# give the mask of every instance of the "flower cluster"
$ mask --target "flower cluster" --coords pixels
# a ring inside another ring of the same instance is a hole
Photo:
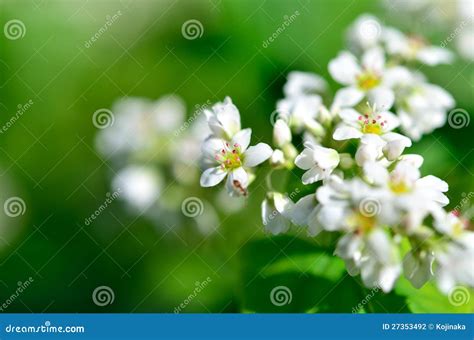
[[[262,142],[250,148],[251,129],[241,129],[239,110],[228,97],[205,112],[211,133],[202,145],[204,171],[201,177],[201,187],[216,186],[227,177],[225,187],[231,196],[248,196],[248,188],[255,176],[252,168],[268,160],[273,171],[288,171],[296,167],[304,171],[301,181],[315,192],[296,201],[283,192],[276,192],[270,184],[262,206],[262,217],[265,229],[273,234],[286,232],[292,224],[305,228],[310,236],[315,237],[322,232],[333,232],[339,235],[334,254],[344,260],[349,274],[360,275],[366,287],[379,287],[386,292],[390,291],[402,273],[417,288],[433,278],[445,294],[456,284],[474,286],[474,233],[465,219],[461,215],[443,210],[449,201],[445,194],[449,185],[438,177],[421,175],[422,156],[404,152],[412,143],[445,123],[447,110],[454,106],[454,98],[442,88],[429,82],[416,66],[420,63],[430,66],[451,62],[454,54],[443,48],[429,45],[423,38],[406,35],[391,27],[383,26],[374,16],[362,15],[351,27],[348,34],[351,50],[339,53],[328,65],[329,74],[341,86],[330,103],[326,103],[328,84],[322,77],[312,73],[291,72],[283,89],[285,98],[277,102],[273,130],[274,149]]]
[[[195,106],[195,111],[189,120],[185,121],[186,107],[182,99],[175,95],[166,95],[155,101],[143,98],[128,97],[120,99],[112,106],[113,124],[100,131],[96,138],[96,147],[107,163],[112,173],[112,186],[114,191],[120,189],[120,199],[124,201],[131,212],[145,216],[157,226],[169,228],[173,225],[179,225],[179,219],[183,218],[182,203],[189,194],[189,189],[198,179],[200,170],[199,147],[205,136],[210,133],[203,112],[210,103]],[[195,219],[199,231],[205,234],[211,232],[218,224],[218,215],[208,202],[200,200],[205,207]],[[166,200],[160,198],[166,194]]]

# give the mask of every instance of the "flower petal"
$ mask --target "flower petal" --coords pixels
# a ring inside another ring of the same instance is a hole
[[[295,161],[295,165],[299,168],[304,170],[308,170],[309,169],[315,165],[314,152],[311,148],[306,148],[296,157]]]
[[[231,172],[229,174],[228,178],[226,182],[226,188],[228,192],[231,196],[244,196],[247,194],[247,190],[249,179],[247,172],[241,167],[235,169]]]
[[[354,87],[346,87],[338,90],[335,96],[332,107],[337,109],[343,107],[352,107],[359,103],[363,98],[365,93]]]
[[[333,135],[333,139],[338,140],[344,140],[362,137],[363,133],[357,129],[346,125],[342,125],[336,129]]]
[[[366,51],[362,57],[362,64],[364,68],[365,69],[372,70],[378,73],[382,73],[384,69],[385,63],[385,58],[384,53],[382,49],[378,47],[374,47]]]
[[[233,146],[236,144],[238,144],[241,150],[241,152],[245,152],[247,149],[250,143],[251,136],[252,130],[249,128],[240,131],[236,133],[232,139],[231,144]]]
[[[371,104],[374,104],[379,108],[386,110],[390,109],[393,105],[395,100],[395,96],[393,91],[390,89],[386,87],[378,87],[368,92],[368,99]]]
[[[244,154],[244,167],[254,167],[258,165],[267,160],[271,156],[273,151],[270,146],[264,143],[260,143],[256,145],[249,148]]]
[[[326,175],[326,172],[318,166],[314,166],[303,174],[302,179],[302,183],[306,185],[311,184],[323,179]]]
[[[301,198],[295,205],[292,211],[292,222],[297,225],[302,226],[306,226],[308,223],[308,217],[316,206],[316,198],[314,194],[310,194]]]
[[[220,167],[213,167],[215,168],[210,168],[204,171],[201,176],[200,181],[200,185],[203,187],[210,187],[214,186],[218,184],[224,179],[227,174],[227,172]]]
[[[336,81],[344,85],[350,85],[355,83],[357,74],[361,72],[360,66],[359,66],[356,58],[351,53],[347,52],[341,52],[336,58],[330,61],[328,68],[331,75]]]

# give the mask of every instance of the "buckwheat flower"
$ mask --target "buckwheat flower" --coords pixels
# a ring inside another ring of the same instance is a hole
[[[386,232],[380,229],[374,229],[361,233],[359,232],[347,234],[340,239],[336,248],[335,254],[345,260],[347,270],[350,275],[354,276],[360,273],[364,285],[370,288],[379,287],[386,293],[391,291],[402,270],[398,248]],[[374,226],[370,226],[370,222],[366,225],[370,228],[374,228]]]
[[[383,26],[377,18],[372,15],[368,14],[363,14],[359,16],[349,28],[348,33],[349,44],[357,51],[363,51],[375,47],[381,43],[383,30]]]
[[[284,146],[289,143],[291,143],[292,137],[291,131],[286,122],[282,119],[278,119],[275,123],[273,130],[273,140],[276,146],[280,147],[280,148]]]
[[[455,213],[446,213],[439,210],[435,217],[435,221],[434,225],[437,231],[450,237],[451,241],[442,243],[435,250],[435,275],[438,286],[443,293],[448,293],[453,287],[460,284],[474,287],[474,272],[472,269],[474,266],[474,232],[468,230],[469,222],[461,218]]]
[[[307,95],[303,96],[290,97],[277,101],[277,111],[280,118],[287,122],[290,128],[300,134],[305,128],[314,134],[320,136],[324,135],[325,130],[318,121],[319,112],[322,105],[322,100],[320,96],[316,95]]]
[[[363,168],[366,179],[371,183],[377,186],[381,191],[381,200],[387,204],[393,207],[392,212],[396,214],[397,209],[413,215],[407,217],[416,220],[422,219],[426,212],[432,212],[449,203],[449,199],[444,194],[448,189],[448,184],[437,177],[430,175],[421,178],[419,169],[408,161],[399,161],[391,172],[385,167],[378,163],[366,163]],[[418,227],[414,223],[411,227]]]
[[[336,176],[331,176],[329,180],[321,187],[317,189],[316,196],[309,195],[300,199],[293,209],[293,220],[295,224],[308,225],[308,233],[313,236],[324,230],[329,231],[340,231],[345,233],[338,242],[335,253],[345,261],[347,270],[351,276],[360,273],[364,284],[369,287],[379,286],[386,292],[391,290],[401,271],[400,259],[397,248],[391,239],[381,228],[384,222],[379,215],[381,208],[378,198],[378,193],[358,178],[345,181]]]
[[[320,93],[326,91],[327,87],[327,83],[324,78],[316,74],[307,72],[293,71],[288,74],[287,81],[283,87],[283,91],[286,97],[297,97],[315,94]]]
[[[338,82],[346,87],[338,91],[336,95],[336,100],[343,106],[356,106],[365,96],[371,103],[375,103],[380,107],[389,108],[393,105],[394,99],[394,92],[385,83],[386,69],[384,51],[380,48],[376,47],[368,50],[363,54],[360,64],[356,57],[347,51],[342,52],[334,59],[329,62],[329,71],[332,77]]]
[[[370,108],[364,113],[360,113],[350,108],[343,109],[339,112],[342,122],[336,129],[333,135],[334,140],[360,139],[362,144],[361,147],[366,147],[359,152],[358,158],[361,163],[365,158],[375,160],[373,157],[380,151],[390,160],[394,160],[400,156],[406,147],[411,146],[411,140],[405,136],[391,131],[399,125],[399,120],[393,113],[386,111],[377,111],[377,108]],[[365,151],[365,155],[360,153]]]
[[[303,184],[310,184],[329,177],[334,169],[338,166],[340,158],[338,152],[333,149],[323,147],[306,141],[304,144],[305,149],[296,157],[295,162],[296,166],[306,171],[303,175],[302,180]]]
[[[220,183],[227,177],[226,187],[229,194],[233,196],[247,195],[247,189],[249,182],[249,170],[267,160],[272,154],[272,149],[266,143],[260,143],[254,146],[249,147],[251,136],[251,129],[245,129],[236,133],[230,141],[212,137],[208,138],[202,145],[202,151],[204,158],[204,163],[208,168],[202,173],[200,183],[202,187],[211,187]]]
[[[410,83],[399,86],[396,91],[397,114],[400,120],[401,130],[408,136],[414,140],[418,140],[425,134],[431,133],[435,129],[444,125],[446,121],[447,111],[454,107],[455,103],[454,98],[446,91],[440,87],[415,78]]]
[[[112,186],[115,190],[120,190],[121,195],[119,197],[124,200],[131,207],[141,212],[150,208],[158,201],[163,185],[163,180],[161,174],[153,168],[145,166],[135,165],[132,165],[120,170],[113,179]]]
[[[205,110],[204,112],[207,118],[208,123],[214,137],[219,138],[226,140],[230,140],[235,134],[241,130],[240,114],[236,106],[232,102],[231,97],[226,97],[223,102],[221,102],[214,104],[211,110]]]
[[[387,52],[391,55],[397,56],[409,61],[416,60],[427,65],[432,66],[440,64],[448,64],[452,62],[454,58],[453,52],[439,46],[429,45],[423,37],[417,36],[408,36],[394,28],[386,28],[384,31],[384,39]]]
[[[163,151],[158,156],[162,156],[166,155],[166,149],[162,147],[157,149],[157,144],[166,145],[166,142],[179,127],[183,122],[185,115],[185,105],[181,99],[172,95],[167,95],[155,101],[142,98],[132,98],[134,97],[123,98],[114,103],[112,107],[112,113],[114,121],[112,125],[100,131],[96,139],[96,147],[103,155],[115,157],[132,155],[141,155],[151,153],[157,155],[157,151]]]
[[[474,271],[472,270],[474,263],[473,259],[474,257],[474,236],[472,232],[468,235],[456,242],[452,242],[446,245],[445,251],[439,251],[435,253],[435,275],[437,284],[440,290],[446,294],[448,294],[456,285],[465,285],[470,287],[474,287]]]
[[[280,193],[276,192],[272,192],[267,194],[267,196],[262,203],[262,218],[264,226],[266,231],[272,233],[270,234],[276,235],[287,231],[291,225],[292,211],[294,204],[288,197]]]

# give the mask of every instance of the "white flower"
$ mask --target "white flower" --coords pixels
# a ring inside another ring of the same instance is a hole
[[[204,112],[207,118],[208,123],[214,137],[219,138],[226,140],[232,139],[235,134],[241,130],[240,114],[236,106],[232,102],[231,97],[226,97],[223,102],[216,103],[211,110],[205,110]]]
[[[276,146],[281,147],[285,146],[286,144],[291,143],[292,137],[291,131],[286,122],[282,119],[278,119],[275,123],[273,131],[273,139]]]
[[[447,183],[436,177],[431,175],[420,178],[420,170],[409,161],[399,161],[395,167],[391,172],[379,163],[368,163],[364,164],[364,172],[366,179],[376,186],[380,189],[380,199],[384,207],[391,207],[391,209],[383,210],[386,214],[384,218],[392,223],[396,223],[400,217],[401,212],[407,213],[406,222],[409,231],[411,231],[419,226],[427,213],[432,213],[441,207],[449,203],[449,199],[444,194],[448,189]]]
[[[168,139],[173,132],[182,124],[185,116],[185,106],[182,100],[175,96],[169,95],[163,97],[156,101],[152,101],[144,98],[124,98],[117,101],[112,107],[112,112],[115,123],[103,130],[97,135],[96,144],[97,149],[103,154],[107,156],[125,156],[131,153],[136,154],[140,154],[152,152],[156,154],[156,145],[163,141]],[[166,154],[166,150],[164,150],[163,154]]]
[[[131,165],[119,171],[114,178],[111,186],[118,191],[120,189],[121,194],[119,197],[123,199],[132,207],[141,211],[148,209],[158,200],[163,185],[163,181],[160,174],[152,168],[136,165]]]
[[[368,160],[375,160],[384,155],[389,160],[395,160],[401,155],[405,148],[411,146],[411,140],[402,135],[391,131],[398,126],[399,122],[397,118],[393,113],[386,111],[377,112],[376,108],[370,108],[366,113],[362,114],[349,107],[340,111],[339,115],[342,119],[342,123],[338,126],[333,135],[334,140],[343,140],[357,138],[361,139],[361,148],[356,156],[359,165]]]
[[[302,178],[302,182],[305,184],[310,184],[329,177],[334,169],[336,168],[339,163],[339,155],[337,151],[332,149],[323,147],[306,141],[304,151],[296,157],[295,162],[296,166],[306,171]]]
[[[368,14],[363,14],[358,17],[350,27],[348,33],[349,43],[357,50],[366,50],[370,48],[376,47],[381,41],[382,37],[383,27],[379,20],[372,15]]]
[[[285,156],[281,149],[275,149],[272,154],[270,158],[270,164],[275,167],[279,167],[284,165],[286,160],[285,161]]]
[[[335,254],[339,256],[345,260],[349,274],[353,276],[360,272],[363,283],[370,288],[379,287],[385,292],[391,291],[397,278],[401,272],[401,264],[397,246],[394,243],[384,231],[380,229],[376,229],[365,234],[351,233],[345,235],[338,242]]]
[[[440,290],[447,294],[454,286],[459,284],[474,287],[474,232],[467,230],[467,221],[464,221],[454,214],[445,212],[440,214],[435,214],[435,226],[437,230],[446,235],[450,236],[452,242],[446,242],[435,249],[435,276]]]
[[[416,60],[430,66],[434,66],[440,64],[448,64],[452,62],[454,58],[453,53],[446,49],[441,47],[430,45],[421,37],[417,36],[407,36],[396,29],[392,28],[386,28],[384,31],[384,38],[386,49],[389,54],[401,57],[406,60]]]
[[[393,104],[394,100],[394,93],[385,83],[387,79],[385,64],[385,57],[383,51],[379,48],[373,48],[368,50],[364,53],[360,64],[355,56],[348,52],[342,52],[334,59],[329,62],[329,71],[332,77],[338,82],[346,87],[336,92],[335,101],[339,107],[352,106],[358,104],[365,96],[371,102],[385,109],[389,109]]]
[[[364,284],[369,287],[379,286],[386,292],[391,290],[401,271],[400,257],[397,248],[394,243],[381,228],[385,223],[378,214],[382,208],[379,204],[378,192],[357,178],[345,181],[336,176],[331,176],[325,184],[317,189],[316,195],[309,195],[302,198],[296,203],[293,209],[293,223],[300,225],[308,225],[308,234],[315,236],[323,230],[330,231],[341,231],[346,233],[338,242],[335,254],[344,259],[349,274],[354,275],[360,273]]]
[[[226,187],[230,195],[246,195],[249,182],[249,177],[248,170],[260,164],[272,156],[272,149],[266,143],[260,143],[255,146],[249,147],[251,136],[251,129],[245,129],[236,133],[230,142],[218,138],[210,137],[202,144],[202,151],[204,158],[204,162],[209,168],[202,173],[200,183],[202,187],[211,187],[217,185],[227,176]]]
[[[283,91],[286,97],[296,97],[309,95],[322,92],[326,90],[327,84],[325,80],[317,74],[305,72],[297,71],[293,71],[288,74],[287,81],[283,88]]]
[[[446,91],[438,86],[424,82],[424,80],[414,79],[409,83],[398,87],[396,91],[397,114],[400,119],[401,127],[402,131],[414,140],[419,140],[425,134],[431,133],[435,129],[444,125],[446,121],[446,112],[455,106],[455,102],[452,96]]]
[[[458,239],[464,237],[466,232],[469,225],[469,221],[460,218],[459,213],[454,211],[448,213],[442,209],[438,209],[434,211],[434,226],[437,231],[454,239]]]
[[[324,129],[317,120],[322,104],[322,100],[320,96],[316,95],[307,95],[303,96],[290,97],[277,101],[277,110],[279,117],[287,122],[287,123],[295,132],[300,133],[303,129],[307,129],[317,135],[324,135]]]
[[[287,231],[291,225],[292,211],[294,204],[288,197],[276,192],[272,192],[267,194],[267,198],[262,202],[262,218],[265,230],[275,235],[282,233]]]

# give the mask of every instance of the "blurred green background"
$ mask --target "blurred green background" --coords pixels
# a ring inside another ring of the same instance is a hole
[[[443,40],[447,32],[438,26],[434,32],[420,22],[397,21],[396,16],[376,1],[282,1],[204,1],[52,1],[0,0],[2,26],[11,19],[21,20],[27,29],[23,38],[14,41],[0,35],[0,125],[6,124],[21,106],[30,100],[34,103],[9,130],[0,135],[0,188],[2,203],[10,196],[20,196],[26,203],[26,214],[15,218],[1,215],[0,272],[0,303],[9,298],[19,285],[30,277],[35,281],[4,311],[15,312],[172,312],[195,290],[196,282],[211,281],[182,311],[189,312],[350,312],[368,293],[357,280],[346,275],[343,265],[325,250],[322,242],[306,238],[304,231],[295,229],[288,236],[270,237],[264,233],[260,217],[260,205],[265,191],[257,182],[244,210],[231,216],[221,215],[220,232],[207,236],[200,235],[191,219],[184,220],[170,233],[149,220],[130,213],[120,201],[115,202],[89,227],[82,223],[103,201],[110,189],[111,165],[94,150],[94,140],[97,130],[92,123],[92,115],[97,109],[110,107],[116,98],[127,96],[155,98],[174,92],[187,102],[189,116],[195,104],[220,101],[228,94],[240,109],[243,126],[252,126],[254,137],[271,143],[270,115],[281,97],[286,74],[293,70],[316,72],[329,79],[327,64],[343,47],[345,29],[360,13],[369,12],[379,16],[382,21],[408,31],[421,29],[435,43]],[[423,173],[439,176],[450,184],[449,196],[453,207],[473,190],[474,158],[471,126],[458,130],[445,126],[413,146],[409,151],[424,155]],[[430,284],[417,292],[402,279],[395,291],[387,296],[377,293],[365,310],[383,312],[473,312],[472,304],[454,307]],[[459,58],[454,65],[422,68],[432,82],[444,87],[456,97],[457,107],[473,112],[473,67]],[[92,293],[97,286],[111,286],[115,295],[114,303],[103,307],[93,304]],[[292,303],[280,307],[270,303],[269,294],[276,286],[286,286],[292,290]],[[202,37],[188,41],[181,33],[182,24],[189,19],[200,20],[204,29]],[[301,14],[278,38],[265,49],[261,44],[296,10]],[[119,11],[123,14],[88,49],[85,44],[104,24],[106,19]],[[211,200],[217,190],[202,190],[196,185],[186,194]],[[333,94],[338,87],[330,80]]]

